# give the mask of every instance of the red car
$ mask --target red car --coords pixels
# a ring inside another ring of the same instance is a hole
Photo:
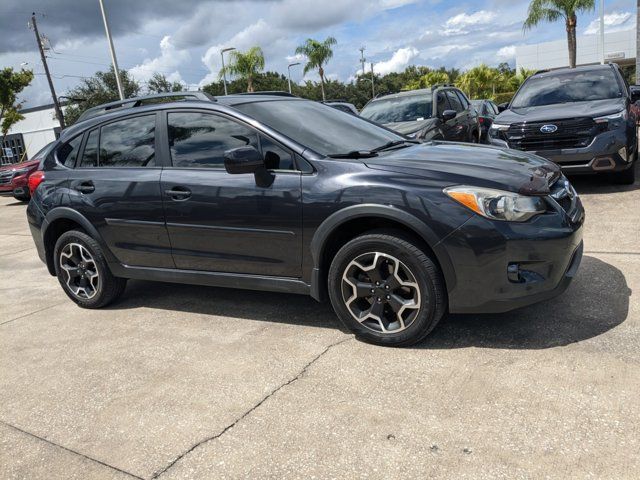
[[[53,142],[44,147],[33,156],[30,160],[14,164],[7,165],[0,167],[0,195],[12,195],[18,200],[27,202],[30,198],[30,193],[28,184],[28,180],[31,174],[37,170],[42,158],[44,158],[53,144]]]

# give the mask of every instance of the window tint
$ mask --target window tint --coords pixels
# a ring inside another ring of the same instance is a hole
[[[463,108],[464,109],[468,108],[468,107],[470,104],[465,95],[460,91],[457,90],[455,91],[460,100],[461,104]]]
[[[99,131],[100,130],[96,129],[90,132],[84,148],[82,159],[80,165],[82,167],[98,167],[98,141]]]
[[[57,158],[58,162],[69,168],[74,168],[75,164],[81,144],[82,140],[82,135],[80,135],[59,147],[56,153]]]
[[[464,109],[458,97],[455,92],[451,90],[447,90],[446,92],[451,108],[457,112],[461,112]]]
[[[260,142],[263,156],[265,161],[265,165],[268,170],[295,170],[293,155],[266,137],[260,135]]]
[[[107,124],[101,128],[99,163],[99,167],[143,167],[155,165],[155,114],[125,119]]]
[[[444,92],[438,92],[437,97],[437,115],[440,116],[442,115],[444,111],[450,109],[449,103],[448,102],[445,96]]]
[[[224,168],[224,152],[230,149],[250,145],[258,148],[257,134],[249,128],[241,124],[217,115],[193,112],[168,113],[168,130],[172,161],[173,167],[210,168]]]
[[[432,117],[432,98],[431,94],[412,94],[406,95],[377,99],[369,103],[362,111],[360,115],[365,118],[381,124],[421,120]]]

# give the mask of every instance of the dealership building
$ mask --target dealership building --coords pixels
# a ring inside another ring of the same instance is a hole
[[[566,39],[541,43],[516,46],[516,68],[524,68],[534,70],[553,69],[569,66],[568,50]],[[605,62],[613,62],[623,65],[635,65],[636,51],[636,29],[627,30],[607,33],[605,29],[604,52]],[[576,65],[585,65],[601,63],[602,55],[602,48],[600,44],[600,35],[595,34],[591,35],[585,35],[577,37]]]
[[[31,108],[27,108],[20,111],[24,119],[14,124],[7,134],[4,138],[2,144],[2,151],[1,163],[6,164],[15,163],[29,159],[34,155],[43,147],[60,136],[60,126],[55,114],[54,105],[50,104]]]

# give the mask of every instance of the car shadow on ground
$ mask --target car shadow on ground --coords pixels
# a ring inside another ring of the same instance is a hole
[[[514,349],[542,349],[566,345],[595,337],[604,333],[624,322],[628,315],[630,291],[623,273],[615,267],[597,258],[584,256],[578,274],[566,292],[555,299],[506,313],[486,315],[449,315],[417,348],[431,349],[475,347]]]
[[[417,348],[431,349],[475,347],[521,349],[541,349],[565,345],[595,337],[619,325],[627,318],[631,291],[622,272],[608,263],[593,257],[585,256],[577,277],[567,291],[558,298],[508,313],[489,315],[449,315]],[[209,287],[136,281],[130,281],[123,299],[108,308],[113,310],[142,308],[142,307],[200,314],[222,316],[237,319],[252,320],[313,327],[343,329],[328,303],[318,303],[306,296]]]
[[[18,201],[20,200],[14,200],[16,201],[12,201],[9,203],[4,204],[5,207],[25,206],[26,206],[28,202]]]

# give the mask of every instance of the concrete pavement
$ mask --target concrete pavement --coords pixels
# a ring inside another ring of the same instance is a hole
[[[578,276],[567,292],[556,300],[503,315],[449,316],[422,345],[409,349],[386,349],[361,343],[340,329],[330,307],[301,296],[131,281],[122,300],[106,310],[88,311],[74,307],[40,262],[27,229],[23,205],[7,198],[0,199],[0,392],[0,478],[160,478],[165,479],[228,478],[636,478],[640,469],[640,290],[640,185],[612,188],[605,179],[577,178],[574,182],[586,205],[585,257]]]

